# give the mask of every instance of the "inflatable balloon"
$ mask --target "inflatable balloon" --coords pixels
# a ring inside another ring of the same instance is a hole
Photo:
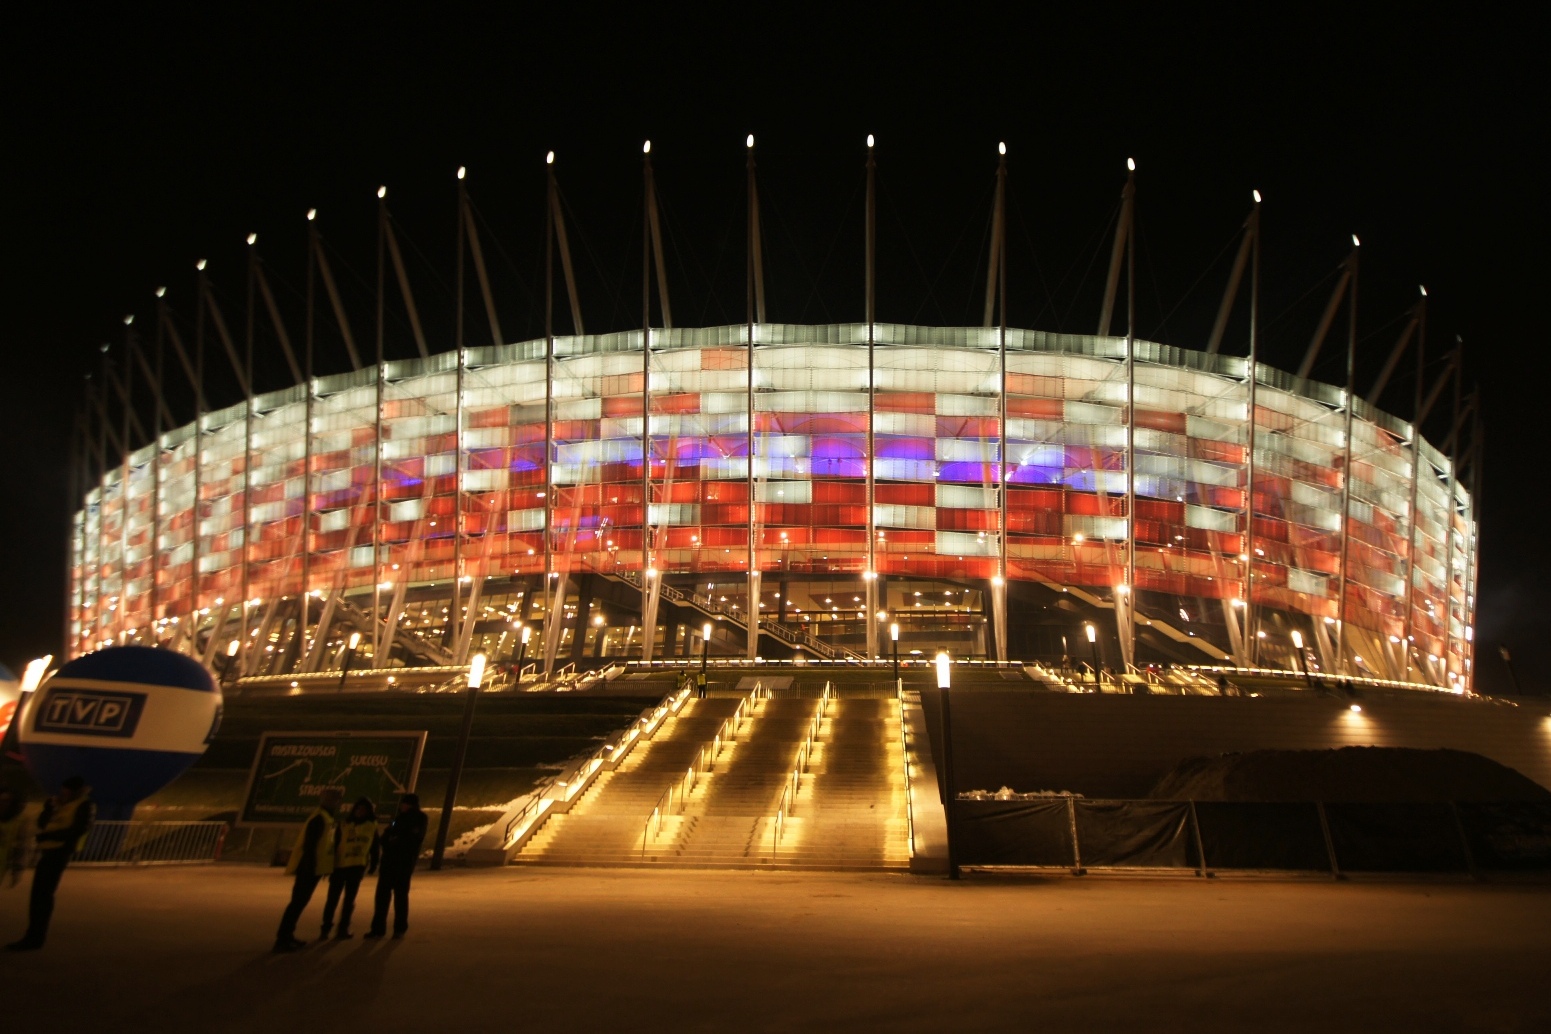
[[[222,707],[221,692],[205,668],[194,659],[166,650],[136,646],[109,647],[66,663],[26,700],[18,729],[18,746],[31,773],[52,794],[65,779],[77,774],[88,781],[103,818],[126,817],[134,805],[171,782],[204,752],[218,728]]]

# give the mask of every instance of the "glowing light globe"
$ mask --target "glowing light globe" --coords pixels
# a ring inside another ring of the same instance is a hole
[[[170,783],[204,752],[219,726],[222,709],[221,691],[204,667],[193,659],[167,650],[134,646],[109,647],[68,662],[26,699],[19,726],[18,743],[25,762],[35,778],[52,794],[66,778],[79,774],[90,785],[102,818],[127,817],[134,805]]]

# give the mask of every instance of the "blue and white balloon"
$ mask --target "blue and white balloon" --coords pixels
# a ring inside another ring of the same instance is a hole
[[[69,777],[79,775],[88,782],[105,818],[115,812],[126,814],[134,805],[170,783],[201,755],[216,734],[222,711],[222,694],[207,670],[197,661],[172,651],[136,646],[109,647],[68,662],[28,697],[18,729],[19,748],[32,775],[52,794]]]

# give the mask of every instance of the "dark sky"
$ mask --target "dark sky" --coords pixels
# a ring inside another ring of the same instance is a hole
[[[246,234],[255,232],[294,333],[301,323],[306,208],[317,206],[359,337],[370,342],[376,186],[386,183],[434,352],[451,348],[456,166],[467,165],[507,338],[541,334],[543,152],[554,148],[574,230],[588,331],[638,327],[641,241],[640,141],[650,136],[667,223],[676,322],[687,326],[742,321],[743,135],[756,133],[768,244],[771,320],[814,323],[861,318],[863,138],[879,138],[879,318],[893,322],[977,323],[997,140],[1010,145],[1010,321],[1042,329],[1091,332],[1098,314],[1105,241],[1129,155],[1139,160],[1138,333],[1177,345],[1202,347],[1253,187],[1263,191],[1265,359],[1296,368],[1353,231],[1363,237],[1359,390],[1366,392],[1422,282],[1431,292],[1429,351],[1439,359],[1458,333],[1465,341],[1467,387],[1480,385],[1487,427],[1479,636],[1482,689],[1509,689],[1497,644],[1511,645],[1523,685],[1551,691],[1551,608],[1544,537],[1545,286],[1551,279],[1542,157],[1549,109],[1540,28],[1490,10],[1426,8],[1395,17],[1356,4],[1265,14],[1257,4],[1182,13],[1172,5],[1081,4],[1081,12],[1023,6],[929,19],[907,4],[864,17],[769,7],[758,21],[726,24],[731,7],[675,18],[618,13],[605,5],[555,19],[523,4],[521,17],[429,4],[407,14],[344,4],[263,7],[243,18],[222,5],[162,6],[157,14],[59,6],[7,12],[4,224],[4,397],[0,404],[0,661],[12,667],[60,644],[68,428],[102,341],[122,344],[124,314],[150,320],[153,288],[165,284],[175,312],[191,313],[195,259],[206,258],[222,305],[241,322]],[[258,388],[280,388],[288,379],[270,339],[261,332]],[[387,352],[404,356],[414,348],[401,315],[390,311]],[[1385,396],[1385,408],[1410,416],[1410,365]],[[321,336],[319,372],[347,368],[338,339]],[[489,337],[470,284],[469,343]],[[1340,380],[1340,348],[1330,347],[1316,375]],[[214,403],[236,401],[235,383],[212,374]],[[1224,347],[1243,352],[1242,314]]]

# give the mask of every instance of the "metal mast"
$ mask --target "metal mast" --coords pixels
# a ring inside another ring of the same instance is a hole
[[[543,502],[543,569],[541,577],[541,592],[545,601],[544,662],[546,675],[552,663],[553,653],[549,646],[556,620],[550,583],[554,578],[552,548],[552,459],[554,451],[553,408],[554,366],[553,298],[553,264],[556,232],[557,188],[553,171],[554,151],[549,151],[546,158],[545,287],[545,360],[546,366],[545,389],[545,444],[542,491],[538,494]],[[525,610],[532,611],[525,599]]]
[[[1417,338],[1415,382],[1413,400],[1413,421],[1411,431],[1411,472],[1407,513],[1408,537],[1406,564],[1407,579],[1401,648],[1403,656],[1403,681],[1409,681],[1414,647],[1414,613],[1417,570],[1418,534],[1417,510],[1420,474],[1424,460],[1421,450],[1421,425],[1424,399],[1427,298],[1426,287],[1420,287],[1421,296],[1418,303],[1415,321]],[[1378,399],[1376,391],[1371,400],[1376,403]]]
[[[1259,627],[1254,592],[1254,567],[1257,554],[1255,542],[1255,494],[1257,421],[1259,300],[1261,256],[1260,223],[1261,192],[1256,190],[1251,193],[1254,203],[1248,228],[1252,243],[1248,379],[1246,470],[1246,508],[1244,554],[1245,641],[1251,664],[1259,666]]]
[[[642,464],[642,584],[643,660],[651,660],[653,655],[662,577],[653,562],[655,529],[651,520],[652,504],[650,406],[651,374],[651,292],[652,270],[655,264],[664,329],[670,329],[672,324],[660,221],[651,156],[651,141],[643,142],[643,187],[644,193],[643,228],[641,436]],[[666,511],[672,500],[664,499],[664,524],[668,523]],[[670,455],[665,462],[673,462]]]
[[[986,298],[985,325],[992,326],[993,308],[998,314],[998,436],[994,482],[998,505],[997,551],[995,572],[990,580],[993,612],[993,629],[998,663],[1007,661],[1007,605],[1006,590],[1008,506],[1007,475],[1009,465],[1007,451],[1007,380],[1006,197],[1006,143],[1000,141]]]
[[[866,554],[864,575],[865,601],[866,652],[869,660],[879,657],[879,623],[877,615],[879,609],[876,512],[875,389],[875,350],[876,221],[874,135],[867,136],[865,235],[865,312],[867,327],[867,394],[868,398],[865,485],[866,511]]]
[[[765,322],[765,308],[759,211],[754,154],[754,136],[750,133],[746,139],[747,161],[747,229],[748,251],[746,291],[747,325],[746,413],[747,537],[747,655],[751,660],[757,656],[761,572],[759,566],[756,513],[755,450],[754,370],[755,364],[755,326]]]
[[[1347,585],[1348,581],[1350,504],[1353,475],[1353,436],[1355,401],[1355,365],[1360,239],[1354,234],[1352,238],[1353,248],[1347,266],[1350,284],[1350,296],[1348,302],[1348,334],[1344,404],[1345,410],[1344,444],[1338,590],[1338,617],[1336,655],[1340,669],[1344,674],[1352,674],[1347,659]]]

